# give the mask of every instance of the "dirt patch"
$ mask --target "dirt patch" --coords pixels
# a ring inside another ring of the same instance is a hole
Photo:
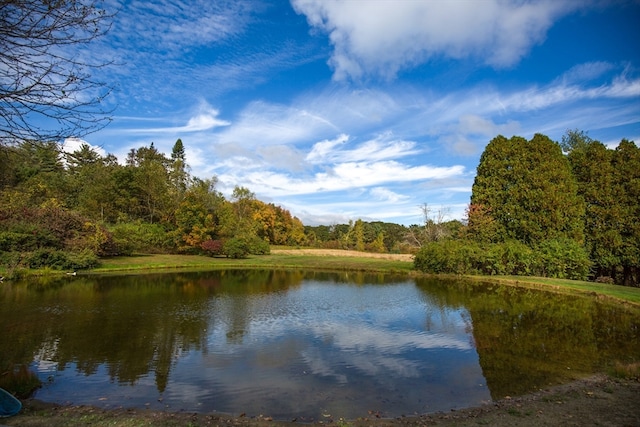
[[[391,419],[378,418],[376,413],[362,419],[348,420],[327,418],[311,425],[333,425],[341,427],[388,426],[505,426],[640,426],[640,381],[611,379],[603,374],[544,390],[527,396],[504,399],[481,407],[420,416]],[[63,406],[45,403],[35,400],[24,401],[24,410],[17,416],[3,420],[7,426],[49,427],[94,426],[251,426],[257,427],[295,425],[297,420],[277,421],[265,415],[254,417],[232,417],[216,414],[173,413],[140,409],[118,409],[106,410],[88,406]]]
[[[330,256],[351,257],[369,258],[386,259],[402,261],[413,262],[414,255],[407,254],[372,253],[348,250],[330,249],[272,249],[271,253],[275,254],[294,255]]]

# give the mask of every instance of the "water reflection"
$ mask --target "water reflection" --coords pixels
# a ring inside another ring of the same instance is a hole
[[[43,400],[105,406],[133,406],[188,411],[266,414],[282,419],[322,419],[326,416],[354,418],[367,415],[370,410],[388,416],[436,411],[475,405],[490,399],[529,391],[574,374],[588,373],[614,358],[623,360],[640,355],[638,312],[579,298],[561,297],[488,285],[475,285],[374,275],[271,271],[231,271],[199,273],[67,278],[49,283],[7,284],[0,287],[0,320],[5,338],[0,345],[0,369],[5,373],[29,365],[45,383],[35,396]]]

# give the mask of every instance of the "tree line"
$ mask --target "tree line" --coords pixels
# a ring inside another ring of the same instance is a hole
[[[81,269],[96,266],[100,257],[157,252],[236,257],[269,253],[270,244],[379,252],[415,253],[415,268],[430,273],[531,275],[594,280],[637,286],[640,278],[640,151],[634,143],[623,139],[614,150],[578,131],[570,131],[558,143],[539,133],[531,139],[496,137],[487,146],[480,160],[465,220],[446,221],[445,211],[434,212],[427,204],[422,205],[423,223],[409,226],[360,219],[344,224],[306,226],[283,207],[260,201],[249,189],[237,186],[228,200],[217,188],[217,178],[201,179],[190,175],[182,140],[177,140],[169,156],[158,151],[153,144],[130,150],[123,165],[111,154],[103,156],[86,144],[70,154],[62,151],[58,143],[30,141],[0,147],[3,168],[0,172],[0,264],[12,271],[21,268]]]
[[[530,140],[515,136],[509,139],[499,135],[489,143],[482,154],[473,186],[465,226],[457,236],[432,242],[420,249],[414,265],[422,271],[437,273],[470,273],[544,276],[577,279],[590,279],[633,286],[640,285],[640,150],[633,142],[623,139],[614,150],[591,138],[583,131],[568,131],[559,144],[538,133]]]
[[[228,200],[218,189],[216,177],[201,179],[190,174],[182,139],[177,139],[169,156],[163,154],[152,144],[130,150],[123,164],[112,154],[102,155],[85,143],[72,153],[64,152],[59,144],[51,142],[28,141],[11,145],[0,145],[0,157],[4,166],[0,172],[0,264],[13,271],[22,268],[84,269],[97,265],[99,258],[136,253],[177,253],[235,257],[268,253],[271,245],[305,246],[378,252],[414,252],[426,238],[421,226],[406,227],[398,224],[357,220],[344,224],[305,226],[287,210],[274,204],[260,201],[249,189],[237,186]]]
[[[303,224],[286,209],[257,199],[254,193],[243,187],[236,187],[228,200],[216,189],[217,178],[202,179],[192,176],[186,163],[183,142],[178,138],[169,157],[151,145],[130,150],[123,165],[112,154],[102,156],[85,143],[73,153],[63,153],[60,145],[53,142],[26,141],[15,145],[0,145],[0,156],[3,166],[0,176],[0,262],[10,268],[24,267],[85,268],[96,264],[98,257],[130,254],[134,252],[162,252],[217,255],[236,257],[269,252],[269,245],[301,245],[306,240]]]

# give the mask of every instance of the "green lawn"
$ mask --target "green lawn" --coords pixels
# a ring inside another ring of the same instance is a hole
[[[397,273],[409,273],[413,266],[412,262],[370,258],[365,256],[361,257],[322,256],[304,255],[273,254],[269,255],[254,256],[244,259],[214,258],[194,255],[143,255],[139,256],[104,259],[100,267],[91,271],[95,273],[101,273],[122,271],[158,269],[215,269],[238,268],[270,268],[332,270],[341,271],[363,271]]]

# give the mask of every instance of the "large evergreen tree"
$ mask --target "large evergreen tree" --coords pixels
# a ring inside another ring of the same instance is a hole
[[[640,165],[640,148],[633,142],[623,139],[615,150],[613,162],[613,168],[616,174],[615,179],[622,190],[620,198],[621,220],[617,225],[620,229],[622,242],[621,259],[623,274],[622,282],[626,285],[640,286]]]
[[[481,157],[472,191],[471,202],[472,206],[482,206],[484,214],[483,223],[490,223],[496,241],[516,240],[532,246],[538,245],[541,241],[556,239],[569,239],[579,242],[584,241],[583,229],[584,205],[577,192],[577,186],[567,159],[563,155],[560,146],[544,135],[536,134],[530,141],[516,136],[509,139],[499,136],[493,139],[487,146]],[[475,217],[469,217],[469,226],[478,228]],[[487,221],[486,216],[490,216],[491,221]]]
[[[574,130],[567,132],[562,140],[562,147],[566,152],[579,186],[579,195],[585,200],[585,227],[586,245],[594,265],[593,276],[610,276],[619,283],[630,285],[638,284],[640,267],[640,226],[637,219],[640,215],[640,149],[632,142],[623,139],[615,150],[610,149],[598,141],[591,139],[585,132]]]
[[[583,132],[575,131],[570,131],[562,138],[562,148],[568,152],[568,158],[578,185],[578,191],[585,203],[585,233],[586,247],[594,264],[594,275],[599,276],[610,276],[615,277],[615,271],[620,262],[622,239],[620,224],[622,211],[620,205],[622,189],[616,181],[613,160],[614,152],[598,141],[593,140]]]

